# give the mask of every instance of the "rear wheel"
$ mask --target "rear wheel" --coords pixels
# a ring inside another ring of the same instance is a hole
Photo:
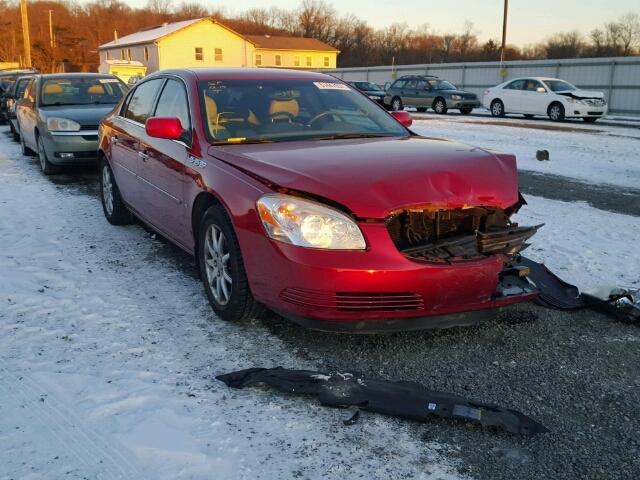
[[[583,121],[587,123],[595,123],[598,119],[598,117],[583,117]]]
[[[58,173],[61,169],[60,167],[51,163],[48,159],[42,138],[41,136],[37,135],[36,139],[38,150],[38,155],[42,172],[46,175],[50,175]]]
[[[473,110],[473,108],[460,108],[460,112],[465,115],[466,115],[470,114]]]
[[[123,201],[111,169],[107,161],[103,158],[100,168],[100,186],[101,200],[104,214],[109,223],[116,225],[126,225],[132,223],[132,214],[125,205]]]
[[[394,111],[400,111],[404,109],[404,107],[400,98],[398,97],[394,97],[391,102],[391,110]]]
[[[564,121],[565,117],[565,110],[562,104],[558,103],[559,102],[554,102],[549,106],[548,111],[548,115],[551,120],[555,122],[559,122]]]
[[[445,100],[441,98],[438,98],[434,101],[433,106],[433,110],[438,114],[446,114],[448,109]]]
[[[222,206],[212,206],[204,214],[200,224],[198,243],[198,252],[200,272],[210,304],[217,316],[226,321],[242,321],[259,315],[262,311],[262,306],[253,298],[245,271],[239,244],[232,225]]]
[[[497,117],[504,117],[505,114],[504,105],[502,101],[498,99],[495,99],[491,104],[490,108],[492,116]]]

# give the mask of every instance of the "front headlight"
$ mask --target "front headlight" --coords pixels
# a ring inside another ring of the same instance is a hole
[[[566,97],[567,102],[577,104],[582,104],[584,103],[581,99],[570,97]]]
[[[453,100],[460,100],[462,99],[462,95],[452,94],[450,98]]]
[[[55,117],[49,117],[47,120],[47,129],[50,131],[80,131],[80,124],[72,120],[63,118]]]
[[[273,239],[298,246],[323,249],[348,250],[364,250],[367,245],[357,224],[345,214],[333,208],[308,200],[293,196],[281,194],[268,194],[261,197],[257,202],[257,210],[268,236]]]

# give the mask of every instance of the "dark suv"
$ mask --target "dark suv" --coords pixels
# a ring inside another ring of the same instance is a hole
[[[401,77],[392,84],[387,91],[383,102],[393,110],[401,110],[407,107],[414,107],[420,112],[424,112],[431,107],[436,113],[443,114],[449,109],[459,109],[462,114],[470,114],[474,108],[478,108],[481,104],[476,94],[460,90],[451,83],[434,76],[425,76],[412,75]]]

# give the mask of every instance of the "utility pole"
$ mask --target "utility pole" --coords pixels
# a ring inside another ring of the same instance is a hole
[[[48,10],[49,16],[49,26],[50,40],[50,44],[52,51],[54,47],[53,27],[52,22],[52,10],[50,9]]]
[[[502,33],[502,40],[500,62],[500,75],[503,80],[506,76],[506,70],[504,67],[504,60],[506,45],[507,28],[508,6],[508,0],[504,0],[503,24]]]
[[[48,10],[49,18],[49,29],[50,37],[51,59],[51,72],[55,74],[55,46],[53,33],[52,14],[52,10],[50,9]]]
[[[31,61],[31,49],[29,31],[29,26],[26,0],[21,0],[21,14],[23,35],[24,51],[24,66],[29,69],[32,66]]]

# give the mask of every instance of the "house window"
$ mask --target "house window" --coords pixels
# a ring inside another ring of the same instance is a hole
[[[126,54],[125,49],[121,49],[120,54],[120,58],[121,60],[125,60],[126,58]]]
[[[275,64],[276,66],[280,66],[281,64],[281,55],[275,55]]]
[[[300,56],[296,55],[295,57],[294,55],[294,66],[300,66]]]
[[[258,66],[262,65],[262,55],[258,54],[256,54],[255,57],[255,65]]]
[[[222,62],[223,60],[223,53],[221,48],[215,48],[214,51],[215,61],[218,62]]]
[[[149,54],[147,46],[146,48],[145,46],[143,52],[144,60],[147,61],[149,60]]]
[[[306,66],[310,67],[311,65],[312,67],[312,56],[307,56],[306,59]]]
[[[195,60],[198,61],[203,61],[203,48],[201,47],[195,47]]]
[[[325,67],[329,67],[330,65],[330,58],[327,56],[325,56],[324,59],[324,65]]]

